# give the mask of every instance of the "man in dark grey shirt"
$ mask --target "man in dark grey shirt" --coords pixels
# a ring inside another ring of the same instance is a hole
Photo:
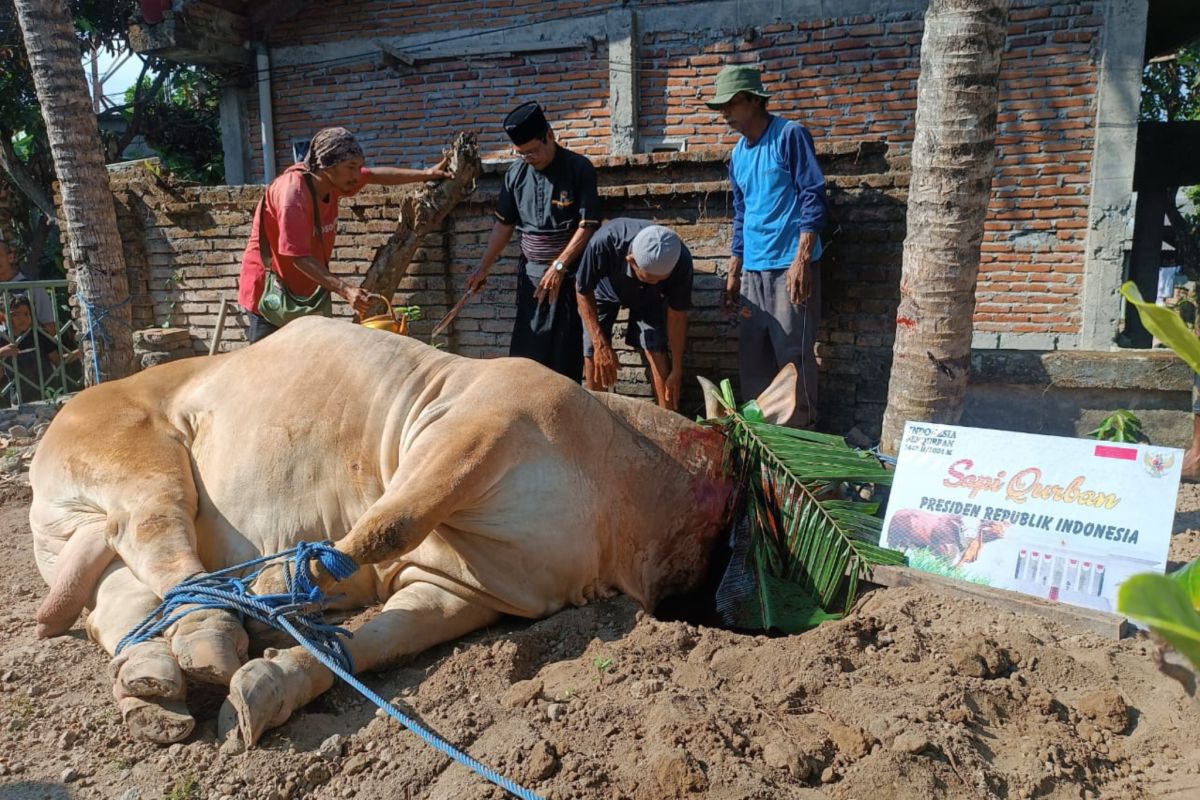
[[[599,224],[599,202],[595,169],[587,158],[557,144],[555,136],[536,101],[521,105],[505,119],[504,126],[519,157],[505,176],[496,207],[496,221],[479,268],[467,279],[470,290],[479,291],[485,284],[491,268],[517,229],[521,232],[521,256],[517,269],[517,311],[510,347],[510,355],[530,358],[578,382],[582,376],[581,328],[572,277],[578,256]]]
[[[617,383],[617,360],[611,344],[614,323],[621,307],[630,310],[625,339],[627,346],[641,348],[649,362],[658,405],[677,411],[683,376],[683,359],[694,269],[692,256],[676,234],[668,228],[643,220],[617,218],[604,225],[590,240],[581,259],[577,275],[578,303],[584,326],[585,376],[589,390],[606,390]]]

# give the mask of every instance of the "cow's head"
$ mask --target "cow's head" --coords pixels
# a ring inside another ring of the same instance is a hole
[[[686,595],[689,603],[705,601],[725,563],[714,563],[714,555],[723,551],[733,514],[734,480],[727,471],[725,438],[718,428],[697,424],[680,415],[661,410],[643,401],[630,401],[631,405],[610,396],[599,395],[610,408],[625,417],[646,436],[656,442],[690,473],[690,487],[686,504],[681,504],[672,514],[672,535],[662,537],[656,544],[655,556],[642,565],[641,583],[646,593],[639,598],[648,609],[667,597]],[[756,399],[768,423],[782,424],[791,418],[795,410],[798,374],[794,366],[788,365]],[[718,402],[717,387],[709,381],[699,378],[705,394],[706,417],[714,421],[729,412]]]
[[[1003,538],[1007,529],[1011,524],[1010,522],[993,520],[981,520],[979,524],[978,533],[978,537],[983,544]]]

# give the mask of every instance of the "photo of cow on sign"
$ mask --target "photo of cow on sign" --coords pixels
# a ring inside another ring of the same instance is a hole
[[[889,547],[905,551],[909,556],[910,564],[917,566],[914,561],[922,561],[920,568],[963,579],[986,583],[986,579],[964,574],[961,568],[978,560],[984,546],[1003,537],[1010,523],[968,517],[958,514],[942,514],[914,509],[903,509],[894,513],[886,531],[886,539]]]

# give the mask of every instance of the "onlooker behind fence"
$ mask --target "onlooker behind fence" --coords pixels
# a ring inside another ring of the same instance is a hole
[[[54,335],[57,331],[56,318],[52,293],[46,289],[28,289],[20,292],[30,298],[34,315],[40,327]],[[17,270],[15,263],[15,254],[11,245],[6,241],[0,239],[0,283],[13,282],[21,282],[32,280]],[[0,319],[3,314],[3,307],[0,303]]]
[[[0,348],[0,367],[4,374],[5,393],[14,404],[26,403],[46,399],[52,394],[61,394],[65,389],[62,373],[57,369],[63,358],[59,352],[57,340],[43,329],[35,326],[30,299],[18,294],[9,301],[9,317],[2,338],[3,344]],[[78,359],[78,350],[65,355],[68,362]]]

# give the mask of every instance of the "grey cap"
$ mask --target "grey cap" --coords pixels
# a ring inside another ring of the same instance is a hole
[[[681,239],[671,229],[658,225],[652,225],[643,229],[634,237],[629,251],[639,270],[656,277],[664,277],[670,274],[678,262],[682,247]]]

